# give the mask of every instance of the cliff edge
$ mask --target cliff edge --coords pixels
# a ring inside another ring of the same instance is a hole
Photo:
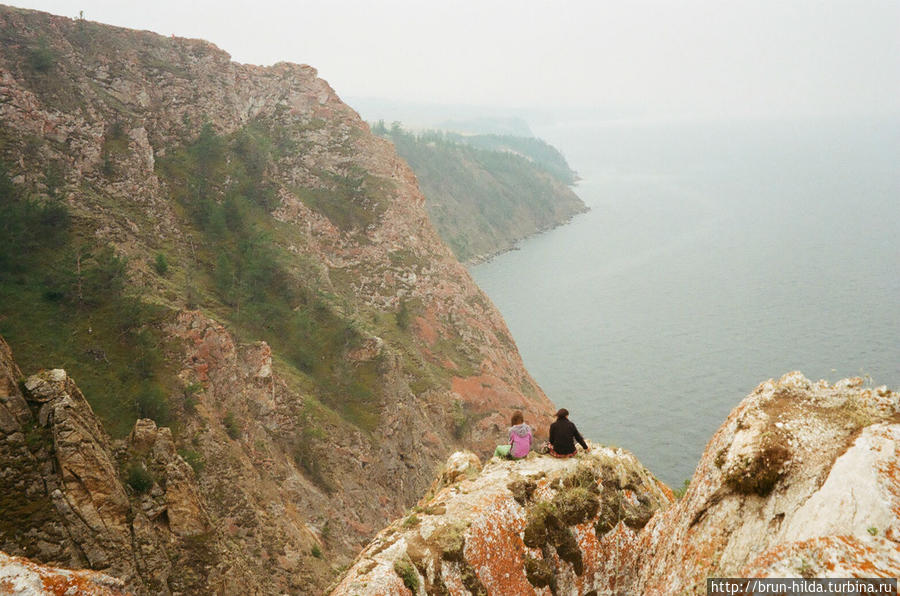
[[[900,396],[884,387],[864,389],[862,379],[812,383],[797,372],[763,383],[736,407],[708,445],[684,496],[678,500],[627,451],[598,446],[574,459],[560,460],[534,454],[522,461],[489,460],[482,469],[473,454],[454,453],[430,493],[418,507],[380,533],[362,553],[331,594],[337,596],[356,594],[706,594],[706,577],[897,577],[900,572]]]

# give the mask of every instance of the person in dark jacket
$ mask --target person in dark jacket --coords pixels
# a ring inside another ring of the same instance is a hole
[[[576,451],[575,442],[576,440],[586,452],[590,450],[588,446],[574,424],[568,420],[569,411],[563,408],[556,413],[557,420],[550,425],[549,435],[550,449],[550,454],[556,457],[570,457],[574,455]]]

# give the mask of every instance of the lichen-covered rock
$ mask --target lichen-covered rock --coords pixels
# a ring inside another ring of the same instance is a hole
[[[478,476],[455,473],[469,457],[454,453],[444,475],[456,482],[436,482],[437,492],[407,516],[388,527],[361,554],[332,594],[406,594],[408,585],[392,570],[394,560],[407,556],[417,568],[418,594],[705,594],[707,577],[898,577],[900,565],[900,396],[884,387],[864,389],[862,379],[812,383],[799,373],[790,373],[776,381],[768,380],[742,401],[711,440],[684,497],[678,502],[629,453],[599,447],[573,461],[531,455],[524,461],[490,461]]]
[[[7,596],[124,596],[126,592],[123,581],[94,571],[75,571],[41,565],[24,558],[10,556],[0,551],[0,594]]]
[[[732,413],[710,441],[682,501],[649,521],[639,545],[645,559],[636,585],[643,594],[673,593],[673,585],[688,593],[705,593],[706,576],[838,577],[859,576],[897,577],[900,572],[900,456],[900,433],[898,395],[884,388],[864,388],[862,379],[847,379],[831,385],[821,381],[814,383],[797,372],[761,384]]]
[[[358,558],[332,594],[407,594],[411,582],[398,575],[394,563],[409,558],[416,571],[417,594],[582,594],[616,584],[617,577],[627,575],[638,561],[634,547],[643,524],[628,524],[630,508],[646,507],[650,514],[670,504],[672,494],[629,453],[622,450],[595,446],[591,452],[566,460],[533,454],[521,461],[490,460],[479,473],[471,453],[453,453],[435,485],[435,494],[380,533]]]

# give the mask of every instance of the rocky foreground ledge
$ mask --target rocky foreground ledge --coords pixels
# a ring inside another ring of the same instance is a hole
[[[0,551],[0,594],[7,596],[32,596],[36,595],[59,596],[124,596],[126,593],[123,581],[94,571],[74,571],[41,565],[24,558],[10,556]]]
[[[833,385],[814,383],[796,372],[763,383],[737,406],[710,441],[684,496],[679,500],[627,451],[595,446],[590,453],[566,461],[533,454],[521,462],[490,460],[483,467],[472,453],[454,453],[426,497],[413,510],[377,535],[341,579],[331,595],[472,594],[706,594],[706,577],[900,577],[900,467],[898,461],[900,418],[898,395],[885,387],[864,389],[862,379],[845,379]]]

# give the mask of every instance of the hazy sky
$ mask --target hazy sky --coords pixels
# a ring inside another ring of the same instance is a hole
[[[319,0],[237,2],[233,1],[12,0],[15,5],[75,17],[82,9],[87,20],[211,40],[239,62],[269,64],[282,60],[311,64],[343,96],[392,98],[420,102],[519,107],[579,106],[719,117],[730,115],[900,114],[900,0],[802,1],[798,0],[544,1]]]

